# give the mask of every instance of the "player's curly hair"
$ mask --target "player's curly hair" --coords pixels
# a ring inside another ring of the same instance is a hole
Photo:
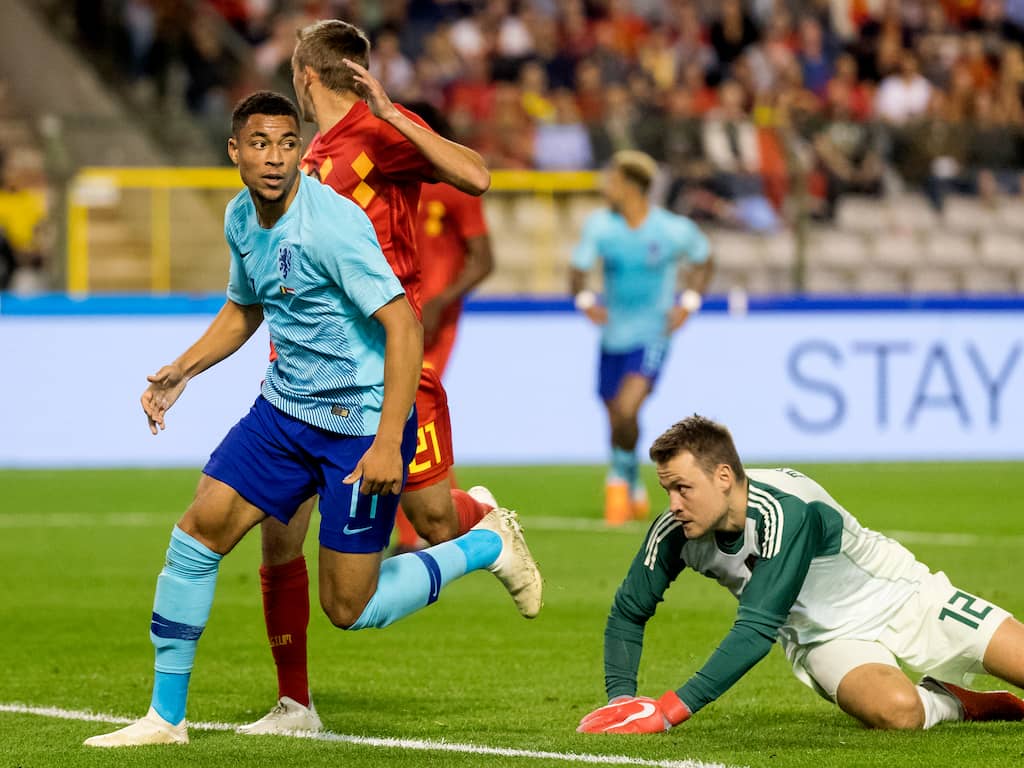
[[[745,472],[739,457],[731,434],[726,427],[700,415],[695,414],[674,424],[654,441],[649,452],[651,460],[658,464],[665,464],[684,451],[690,452],[706,473],[711,474],[720,464],[726,464],[732,469],[737,480],[742,481],[745,477]]]
[[[363,31],[354,25],[337,19],[329,19],[316,22],[297,31],[297,44],[294,54],[294,63],[297,68],[308,66],[316,73],[325,87],[335,92],[352,92],[363,97],[365,89],[354,79],[354,72],[343,62],[346,58],[364,67],[369,67],[370,42]]]
[[[299,121],[298,111],[295,104],[288,97],[276,92],[263,90],[255,92],[240,100],[233,109],[232,116],[232,135],[238,139],[241,130],[251,116],[257,115],[290,116],[298,125]]]

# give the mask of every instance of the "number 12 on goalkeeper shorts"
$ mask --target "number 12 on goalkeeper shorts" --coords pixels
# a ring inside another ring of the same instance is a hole
[[[419,427],[417,435],[417,444],[415,457],[409,466],[409,472],[414,475],[425,471],[442,463],[440,447],[438,441],[435,422],[431,421],[424,425]]]
[[[953,595],[946,603],[955,607],[957,609],[944,608],[939,612],[939,621],[948,619],[957,621],[975,630],[979,628],[980,622],[984,620],[993,609],[993,606],[983,602],[978,598],[958,590]],[[963,605],[958,605],[961,601]],[[979,607],[974,607],[977,603]]]

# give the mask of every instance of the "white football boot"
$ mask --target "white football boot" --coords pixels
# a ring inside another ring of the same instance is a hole
[[[298,732],[318,732],[322,730],[322,723],[311,700],[309,708],[289,697],[285,696],[280,698],[277,703],[268,714],[255,722],[237,727],[237,733],[249,735],[286,734]]]
[[[146,716],[129,725],[110,733],[90,737],[83,742],[85,746],[109,748],[135,746],[173,744],[188,744],[189,740],[185,719],[176,725],[166,722],[151,706]]]
[[[538,615],[542,606],[543,583],[540,571],[528,548],[516,512],[498,506],[490,490],[477,485],[468,491],[469,495],[477,501],[494,508],[473,529],[490,530],[498,534],[502,542],[502,549],[496,561],[488,568],[501,582],[512,597],[521,615],[531,619]]]

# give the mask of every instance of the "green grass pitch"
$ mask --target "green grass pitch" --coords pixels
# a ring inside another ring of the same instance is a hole
[[[586,737],[573,732],[580,717],[603,701],[602,631],[610,600],[644,532],[640,526],[610,532],[599,525],[603,469],[597,467],[461,468],[459,482],[488,484],[503,502],[520,509],[531,545],[546,577],[546,606],[537,621],[523,621],[491,575],[474,573],[446,590],[438,604],[386,630],[346,633],[333,629],[314,604],[310,635],[312,686],[326,728],[336,733],[453,742],[551,752],[620,755],[658,761],[690,759],[736,766],[991,766],[1024,764],[1024,726],[1016,724],[947,724],[927,733],[880,733],[866,730],[795,681],[778,649],[721,699],[670,734],[653,737]],[[0,471],[0,701],[137,717],[148,707],[153,659],[147,632],[153,592],[171,526],[191,498],[196,471]],[[803,466],[870,528],[901,532],[911,549],[933,569],[944,569],[954,583],[1021,615],[1024,611],[1020,553],[1024,542],[1024,473],[1014,464]],[[80,747],[83,738],[110,729],[102,724],[0,712],[0,768],[67,766],[398,766],[546,766],[575,764],[535,758],[474,755],[193,731],[191,746],[107,752]],[[277,693],[264,633],[257,576],[258,542],[254,533],[224,560],[210,623],[200,644],[189,703],[190,720],[241,723],[262,715]],[[650,625],[641,672],[641,693],[655,696],[682,683],[706,658],[731,625],[736,603],[723,588],[685,571]],[[315,538],[306,550],[315,567]]]

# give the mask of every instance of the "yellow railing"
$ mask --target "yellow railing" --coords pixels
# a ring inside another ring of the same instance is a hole
[[[90,210],[114,207],[120,203],[122,190],[148,191],[148,222],[145,226],[149,236],[149,289],[158,293],[168,292],[172,286],[172,239],[173,233],[171,193],[177,190],[232,191],[242,188],[237,170],[232,168],[179,168],[157,167],[120,168],[92,167],[82,169],[71,182],[67,217],[67,288],[74,293],[88,293],[92,263],[90,232]],[[527,193],[546,201],[553,201],[555,196],[594,192],[598,186],[598,174],[593,172],[492,171],[492,193]]]

